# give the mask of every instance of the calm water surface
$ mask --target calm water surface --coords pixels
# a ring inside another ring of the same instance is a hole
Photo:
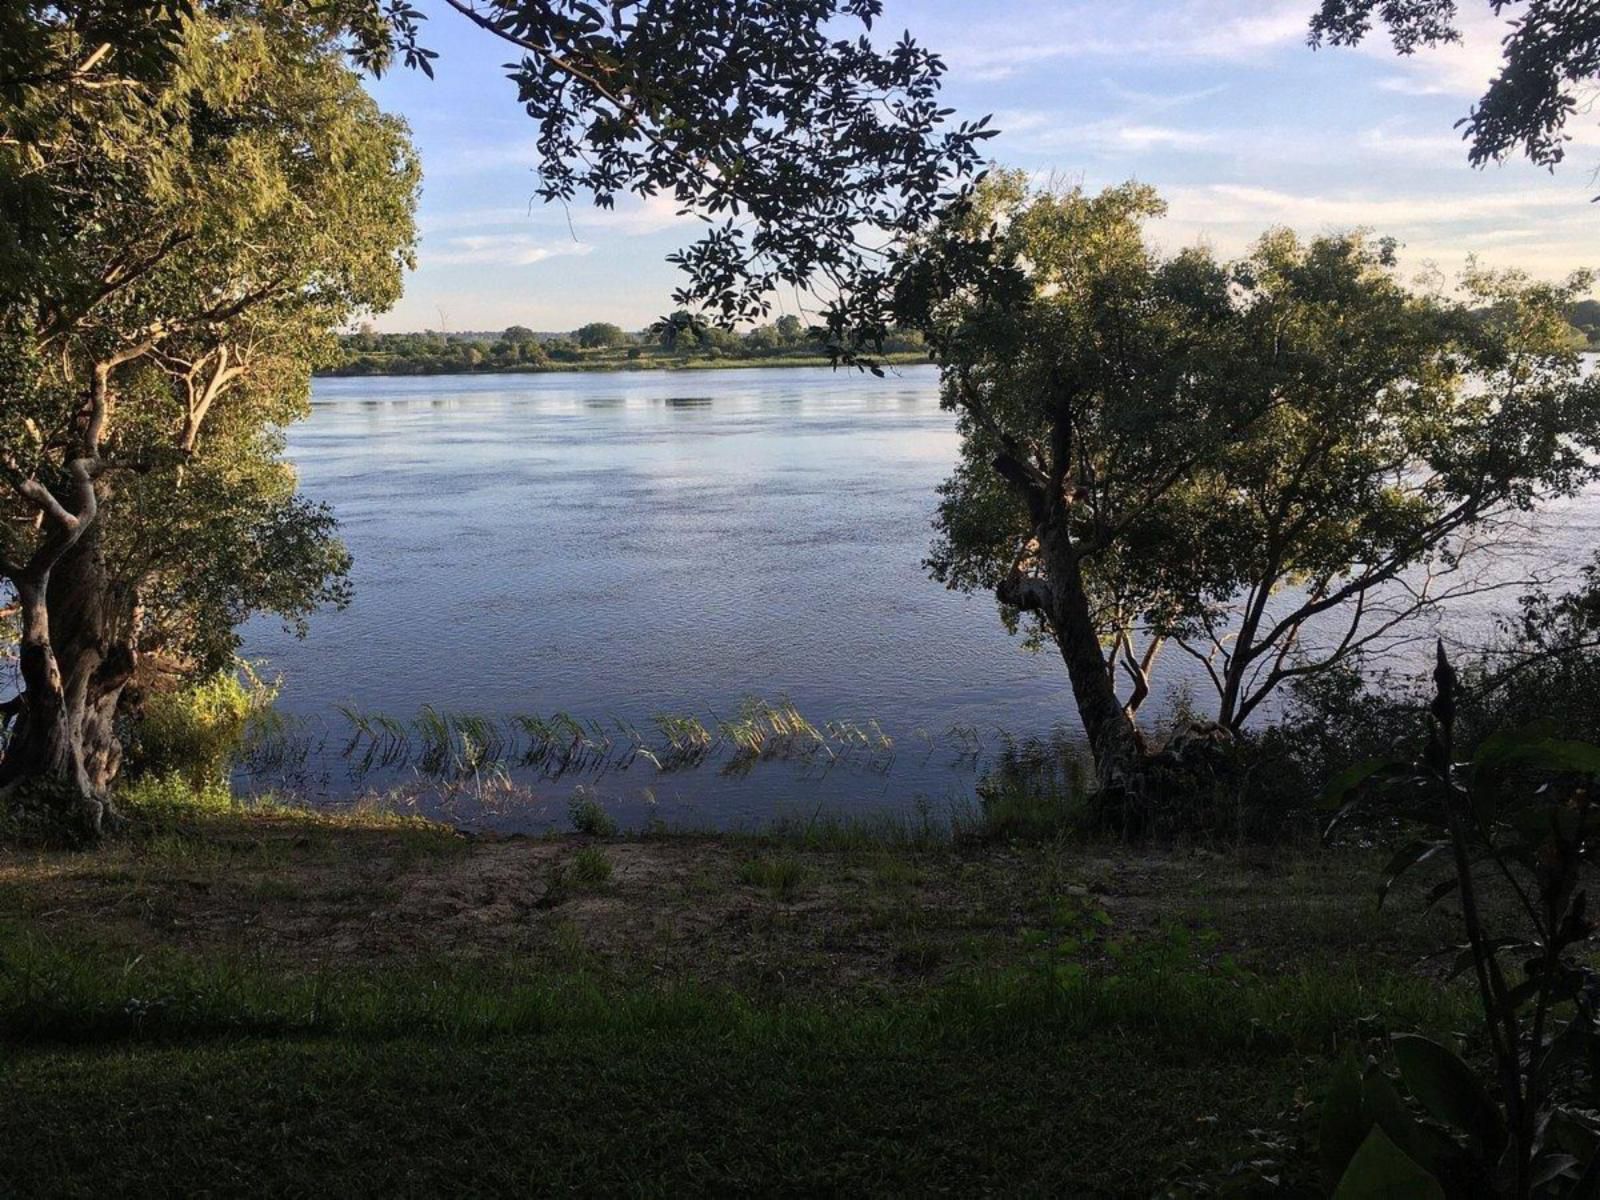
[[[670,822],[750,827],[780,812],[942,809],[973,790],[970,734],[1044,735],[1074,723],[1063,668],[1052,654],[1029,654],[999,626],[992,598],[947,592],[923,571],[937,486],[956,460],[954,418],[938,408],[935,370],[921,366],[882,380],[823,369],[317,380],[312,418],[291,431],[289,450],[307,494],[333,506],[354,559],[355,602],[345,611],[318,614],[303,642],[260,620],[247,627],[245,651],[285,680],[279,707],[309,730],[310,751],[297,783],[313,795],[341,797],[415,776],[415,763],[357,778],[339,752],[350,728],[335,705],[410,719],[422,707],[495,716],[565,711],[581,719],[646,727],[662,711],[729,717],[744,696],[787,697],[813,721],[880,722],[894,749],[828,761],[764,762],[745,774],[708,767],[664,774],[641,760],[623,772],[513,773],[535,796],[505,811],[457,813],[465,822],[531,830],[562,822],[573,787],[582,785],[631,823],[656,815]],[[1564,513],[1565,538],[1592,539],[1591,506]]]
[[[422,706],[495,715],[565,711],[580,718],[645,724],[662,711],[731,716],[743,696],[788,697],[813,721],[879,722],[896,743],[893,766],[839,763],[818,783],[819,764],[764,763],[740,778],[705,769],[665,775],[639,765],[622,775],[534,782],[553,804],[496,822],[535,826],[560,813],[575,781],[626,809],[652,793],[663,817],[727,825],[762,821],[783,805],[861,810],[943,801],[972,783],[959,769],[962,746],[944,736],[954,725],[1042,734],[1069,718],[1070,698],[1058,661],[1024,652],[999,626],[991,598],[946,592],[923,572],[936,489],[958,450],[952,415],[939,411],[933,368],[911,368],[884,380],[822,369],[317,380],[313,418],[292,430],[289,449],[306,493],[333,506],[354,559],[355,603],[345,611],[318,614],[304,642],[261,620],[247,628],[246,655],[265,658],[284,679],[281,710],[323,721],[337,704],[409,718]],[[354,782],[330,759],[343,721],[336,717],[314,790],[349,794]]]

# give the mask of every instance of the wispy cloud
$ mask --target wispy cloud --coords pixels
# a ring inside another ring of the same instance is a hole
[[[444,240],[437,250],[424,243],[420,256],[425,265],[457,265],[476,264],[504,266],[529,266],[557,257],[585,256],[592,252],[593,246],[581,242],[547,243],[522,234],[455,236]]]
[[[991,21],[970,24],[961,40],[947,43],[946,60],[969,79],[991,81],[1009,78],[1051,61],[1127,56],[1236,62],[1256,58],[1269,51],[1306,41],[1308,16],[1303,0],[1258,0],[1247,15],[1239,15],[1237,5],[1223,0],[1191,0],[1173,5],[1035,4],[1013,12],[996,11]],[[1027,37],[1016,37],[1017,28],[1030,31]],[[984,35],[995,30],[1001,35],[991,40]]]

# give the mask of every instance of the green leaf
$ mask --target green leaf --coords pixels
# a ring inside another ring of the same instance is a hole
[[[1505,1128],[1502,1115],[1479,1078],[1454,1052],[1432,1039],[1412,1034],[1397,1034],[1391,1039],[1403,1081],[1414,1097],[1434,1117],[1472,1136],[1485,1148],[1488,1157],[1496,1157],[1505,1139]]]
[[[1458,875],[1452,875],[1449,879],[1442,881],[1430,890],[1426,898],[1425,909],[1431,908],[1442,899],[1455,892],[1459,891],[1460,880]]]
[[[1445,1200],[1445,1193],[1438,1180],[1402,1151],[1382,1129],[1374,1127],[1369,1133],[1351,1160],[1333,1195],[1335,1200]]]
[[[1340,1179],[1366,1136],[1371,1123],[1363,1111],[1363,1088],[1360,1068],[1352,1055],[1346,1053],[1336,1070],[1321,1111],[1318,1152],[1326,1177],[1331,1180]]]
[[[1347,769],[1329,781],[1318,799],[1318,807],[1325,811],[1333,811],[1341,807],[1352,794],[1376,775],[1406,765],[1402,760],[1390,757],[1369,759]]]
[[[1375,1125],[1383,1130],[1398,1147],[1414,1158],[1423,1159],[1417,1148],[1417,1123],[1387,1075],[1376,1066],[1367,1072],[1362,1084],[1362,1100],[1363,1112],[1369,1125]]]
[[[1381,906],[1393,884],[1408,869],[1443,851],[1448,847],[1448,843],[1441,841],[1419,841],[1412,842],[1401,848],[1384,868],[1378,890],[1378,901]]]
[[[1525,766],[1546,770],[1584,774],[1600,774],[1600,746],[1584,742],[1553,738],[1543,731],[1520,730],[1489,736],[1479,747],[1472,760],[1474,774],[1483,771],[1493,771],[1512,766]]]

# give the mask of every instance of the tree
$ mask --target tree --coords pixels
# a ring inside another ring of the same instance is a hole
[[[652,0],[598,7],[579,0],[445,0],[460,15],[523,54],[508,70],[521,104],[538,125],[537,166],[541,199],[566,202],[583,191],[608,208],[620,193],[670,194],[679,207],[709,218],[709,229],[693,246],[670,256],[689,276],[674,298],[681,307],[706,308],[723,324],[764,318],[778,286],[824,290],[828,323],[840,353],[872,349],[888,325],[889,285],[900,261],[897,242],[932,222],[958,182],[978,171],[987,120],[947,126],[951,112],[937,103],[944,63],[906,35],[882,52],[867,38],[882,0],[761,0],[733,5],[710,0]]]
[[[689,310],[680,309],[656,322],[649,331],[663,348],[670,352],[676,352],[698,344],[701,324]]]
[[[1266,386],[1293,395],[1236,443],[1188,493],[1192,528],[1207,538],[1219,523],[1240,548],[1228,570],[1210,572],[1196,603],[1170,623],[1157,613],[1156,630],[1201,661],[1218,694],[1218,722],[1238,731],[1281,684],[1417,635],[1415,618],[1461,597],[1522,582],[1478,573],[1479,559],[1540,500],[1574,494],[1597,475],[1589,454],[1600,442],[1600,395],[1573,350],[1564,312],[1592,282],[1582,271],[1558,286],[1533,282],[1518,272],[1490,272],[1469,266],[1453,303],[1411,295],[1394,280],[1388,249],[1353,237],[1319,239],[1306,246],[1282,232],[1265,237],[1242,267],[1250,280],[1250,300],[1294,330],[1263,364]]]
[[[291,470],[278,459],[283,424],[305,413],[311,367],[335,353],[334,329],[394,301],[411,254],[418,171],[403,125],[376,110],[334,40],[269,8],[223,20],[202,10],[175,20],[156,66],[125,79],[112,48],[82,45],[81,10],[63,6],[35,11],[31,28],[38,82],[0,89],[0,208],[8,256],[0,301],[0,481],[0,576],[18,608],[20,694],[4,706],[12,726],[0,762],[0,797],[29,792],[56,816],[91,834],[100,830],[121,755],[114,725],[124,690],[142,668],[159,661],[182,671],[204,670],[226,660],[242,617],[266,609],[297,621],[316,603],[343,598],[345,558],[326,511],[296,496]]]
[[[598,7],[583,0],[444,0],[463,18],[519,53],[506,69],[522,106],[538,126],[535,154],[541,200],[566,202],[584,191],[608,209],[620,195],[670,195],[680,208],[707,219],[706,233],[672,258],[688,276],[674,303],[706,311],[722,325],[765,318],[777,287],[788,285],[817,295],[833,353],[867,362],[893,317],[888,305],[905,237],[927,226],[981,168],[988,118],[953,124],[938,95],[946,67],[907,33],[880,51],[869,37],[882,0],[649,0]],[[433,52],[420,44],[423,15],[408,3],[385,0],[283,0],[271,7],[286,21],[340,38],[359,67],[379,74],[397,61],[432,74]],[[65,12],[86,48],[106,47],[88,66],[91,74],[128,54],[160,71],[171,59],[173,13],[216,0],[75,0],[45,11]],[[34,6],[14,6],[0,17],[0,94],[70,68],[33,52],[41,19]]]
[[[1565,159],[1568,120],[1587,106],[1582,93],[1600,74],[1600,7],[1570,0],[1486,0],[1493,13],[1515,15],[1504,40],[1501,69],[1461,123],[1473,165],[1502,161],[1521,149],[1534,163],[1552,168]],[[1311,23],[1312,45],[1353,46],[1365,39],[1377,21],[1388,28],[1395,51],[1406,56],[1421,48],[1460,42],[1456,0],[1323,0]]]
[[[1058,646],[1103,780],[1125,781],[1143,746],[1135,720],[1163,648],[1173,642],[1202,658],[1218,690],[1217,721],[1236,731],[1282,682],[1338,663],[1450,594],[1472,539],[1545,495],[1571,493],[1596,474],[1589,452],[1600,446],[1600,394],[1565,341],[1563,312],[1586,277],[1555,287],[1474,271],[1463,301],[1413,295],[1394,278],[1390,246],[1353,236],[1300,240],[1275,231],[1241,262],[1222,264],[1200,249],[1163,259],[1144,242],[1141,223],[1163,211],[1159,198],[1144,186],[1030,195],[1021,176],[999,176],[928,245],[904,282],[907,306],[922,305],[947,407],[958,411],[964,449],[955,475],[943,486],[930,571],[953,588],[994,590],[1006,621]]]
[[[500,337],[502,342],[518,346],[537,344],[538,340],[534,331],[524,326],[515,325],[505,329]]]
[[[627,342],[627,336],[619,326],[605,322],[594,322],[585,325],[575,331],[574,336],[580,347],[587,349],[616,347]]]

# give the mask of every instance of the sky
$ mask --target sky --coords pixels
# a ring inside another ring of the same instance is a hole
[[[1552,174],[1523,160],[1473,170],[1455,125],[1493,75],[1505,26],[1481,0],[1466,0],[1463,45],[1398,58],[1382,36],[1357,49],[1308,49],[1306,31],[1313,0],[888,0],[875,36],[889,40],[908,30],[949,64],[943,97],[962,119],[991,113],[1002,134],[987,144],[996,163],[1094,189],[1133,179],[1156,186],[1170,207],[1150,236],[1167,250],[1203,241],[1224,257],[1240,253],[1267,227],[1288,226],[1308,235],[1361,228],[1400,239],[1404,271],[1456,274],[1468,258],[1555,279],[1578,267],[1598,266],[1600,117],[1578,116],[1566,164]],[[375,321],[379,330],[497,330],[513,324],[560,331],[601,319],[640,329],[668,310],[678,273],[664,257],[696,236],[698,222],[677,216],[670,200],[620,202],[617,211],[543,205],[534,195],[534,123],[521,112],[503,68],[514,52],[435,0],[419,0],[429,19],[422,42],[439,53],[434,80],[403,68],[367,85],[384,108],[409,120],[424,168],[419,263],[398,306]]]

